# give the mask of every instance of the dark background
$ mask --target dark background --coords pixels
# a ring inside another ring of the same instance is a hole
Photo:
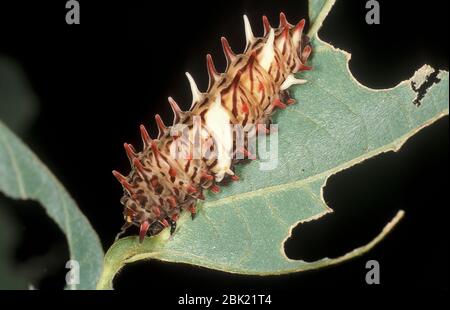
[[[123,142],[141,145],[137,126],[144,123],[154,136],[157,132],[153,117],[158,112],[168,124],[173,119],[166,98],[171,95],[186,109],[190,106],[191,96],[184,72],[189,70],[203,90],[207,85],[205,54],[211,53],[218,68],[224,70],[225,63],[220,44],[220,36],[225,35],[236,52],[244,48],[243,13],[249,16],[255,34],[262,34],[261,14],[266,14],[273,25],[278,24],[279,11],[286,12],[289,22],[294,23],[307,16],[306,1],[255,1],[163,2],[156,4],[150,1],[118,3],[81,0],[81,25],[65,24],[65,1],[2,2],[0,9],[0,52],[15,59],[23,66],[40,101],[40,113],[24,139],[66,186],[90,221],[107,249],[122,225],[121,188],[111,174],[112,169],[128,172],[128,162],[122,147]],[[370,241],[395,214],[399,208],[407,211],[404,220],[383,242],[363,257],[323,270],[273,277],[240,276],[189,266],[149,261],[127,266],[116,279],[115,287],[119,289],[143,288],[167,292],[181,292],[206,289],[217,292],[292,292],[313,287],[352,288],[363,287],[373,289],[365,284],[365,261],[376,258],[381,264],[381,286],[395,289],[424,287],[444,293],[449,289],[448,168],[448,116],[411,138],[399,152],[380,155],[331,177],[325,190],[325,199],[336,212],[296,228],[285,246],[288,257],[313,261],[326,256],[335,257]],[[319,34],[323,40],[352,53],[350,68],[358,80],[372,88],[392,87],[426,63],[437,69],[448,69],[448,12],[444,1],[428,1],[417,4],[405,1],[381,1],[381,25],[365,24],[365,1],[341,1],[335,5]],[[27,208],[31,203],[14,202],[12,212],[20,219],[22,240],[16,254],[17,263],[24,263],[31,257],[54,253],[58,260],[44,271],[44,277],[36,287],[44,289],[64,287],[64,264],[68,257],[64,236],[40,208]]]

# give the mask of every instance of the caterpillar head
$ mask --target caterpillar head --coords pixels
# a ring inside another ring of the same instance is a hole
[[[159,233],[163,228],[159,229],[156,229],[158,221],[156,219],[155,215],[145,210],[145,203],[143,206],[139,200],[131,197],[126,193],[125,193],[121,200],[124,207],[123,216],[125,223],[122,228],[121,232],[118,236],[124,233],[129,227],[134,226],[139,227],[140,233],[139,239],[140,238],[141,242],[147,234],[151,234],[151,235]]]
[[[146,208],[146,204],[142,205],[142,201],[140,201],[131,197],[125,193],[121,200],[124,207],[123,215],[125,222],[117,238],[127,230],[130,226],[137,226],[139,229],[139,239],[141,243],[146,235],[153,236],[158,234],[165,228],[172,224],[175,213],[170,212],[169,210],[165,210],[164,206],[153,205],[150,209]],[[170,213],[172,217],[167,217]]]

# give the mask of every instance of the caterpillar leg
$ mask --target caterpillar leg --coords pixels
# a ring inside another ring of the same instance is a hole
[[[177,224],[176,225],[176,221],[170,218],[167,218],[167,220],[170,226],[170,233],[172,236],[174,232],[175,232]]]
[[[210,191],[214,193],[219,193],[220,191],[220,187],[214,184],[208,189],[212,190]]]
[[[191,213],[191,217],[193,221],[196,216],[196,208],[194,204],[192,204],[189,209],[189,212]]]
[[[121,236],[125,233],[128,228],[132,226],[132,223],[130,222],[126,222],[122,227],[119,233],[116,235],[115,240],[116,241],[118,240],[120,236]]]
[[[286,103],[287,105],[291,105],[296,103],[296,100],[292,98],[291,98],[290,94],[288,90],[285,90],[280,93],[280,95],[281,101]]]

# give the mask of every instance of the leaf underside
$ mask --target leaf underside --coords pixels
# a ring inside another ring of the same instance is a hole
[[[260,171],[260,160],[236,167],[236,174],[240,176],[240,181],[223,187],[220,194],[208,195],[194,222],[185,214],[180,218],[177,230],[171,240],[167,230],[155,237],[147,238],[141,246],[135,236],[121,239],[114,243],[105,257],[105,268],[97,288],[112,288],[112,279],[124,264],[143,259],[153,258],[169,262],[186,263],[234,273],[260,275],[281,274],[324,267],[352,258],[369,250],[384,237],[403,215],[401,210],[370,243],[338,258],[324,258],[315,262],[292,260],[285,255],[283,247],[293,228],[300,223],[316,219],[331,211],[323,199],[322,191],[329,176],[383,152],[398,150],[406,140],[418,131],[448,113],[448,72],[440,71],[437,76],[439,81],[428,88],[419,105],[413,103],[418,95],[416,90],[434,70],[428,66],[421,67],[410,80],[403,81],[392,89],[374,90],[359,84],[351,74],[348,67],[350,55],[320,40],[315,34],[335,1],[310,1],[310,18],[314,20],[312,42],[314,53],[311,63],[313,70],[299,75],[309,83],[290,88],[291,96],[298,102],[274,116],[274,122],[278,124],[278,164],[275,170]]]

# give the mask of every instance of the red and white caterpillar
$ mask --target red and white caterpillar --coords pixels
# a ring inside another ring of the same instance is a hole
[[[228,129],[230,125],[239,125],[243,128],[255,127],[266,132],[275,108],[285,108],[287,104],[295,103],[289,96],[287,90],[291,85],[304,83],[306,81],[295,78],[294,73],[311,68],[305,64],[312,50],[308,39],[303,33],[305,23],[304,19],[294,26],[287,22],[285,15],[281,12],[279,28],[272,28],[267,18],[263,15],[264,37],[254,37],[247,17],[244,15],[246,42],[245,53],[238,55],[234,54],[225,38],[221,37],[224,53],[228,63],[225,73],[218,73],[209,54],[206,57],[209,76],[209,85],[205,94],[199,91],[192,77],[187,73],[193,96],[192,105],[189,111],[182,111],[174,100],[169,96],[169,102],[175,115],[173,126],[166,127],[158,114],[155,118],[159,129],[158,139],[151,139],[144,126],[139,126],[143,142],[143,150],[139,153],[128,143],[123,144],[133,169],[126,177],[114,170],[114,175],[123,186],[124,192],[121,202],[124,206],[124,215],[125,223],[120,234],[133,225],[138,226],[140,230],[139,236],[140,242],[148,235],[156,235],[166,227],[171,226],[171,234],[175,231],[177,219],[183,210],[189,211],[194,219],[196,212],[196,203],[198,199],[204,199],[203,191],[209,189],[213,192],[221,191],[217,185],[229,179],[235,180],[239,179],[234,173],[234,165],[241,160],[225,154],[235,154],[239,152],[247,157],[254,157],[247,150],[245,141],[243,147],[239,147],[234,134]],[[177,153],[186,156],[173,156]]]

